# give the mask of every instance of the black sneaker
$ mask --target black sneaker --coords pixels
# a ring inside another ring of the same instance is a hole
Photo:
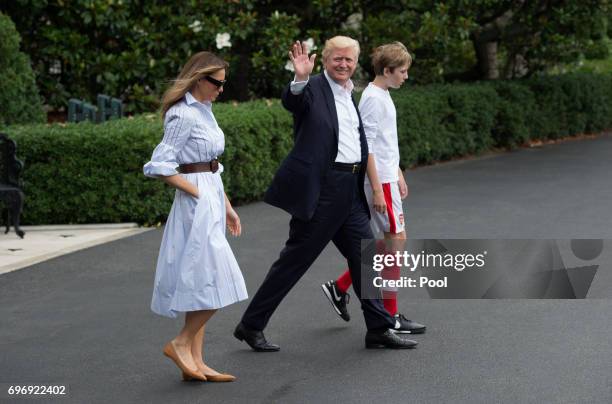
[[[426,326],[407,319],[404,315],[398,313],[394,316],[395,322],[395,326],[393,329],[396,333],[401,334],[423,334],[426,330]]]
[[[321,286],[326,297],[328,298],[337,314],[344,320],[348,322],[350,320],[350,316],[347,310],[346,306],[350,299],[350,295],[347,293],[341,293],[337,287],[336,282],[332,280],[325,283],[321,285]]]

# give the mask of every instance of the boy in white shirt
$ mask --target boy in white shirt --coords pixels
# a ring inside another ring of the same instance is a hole
[[[406,238],[402,205],[402,201],[408,194],[408,188],[399,165],[399,151],[396,118],[396,109],[389,93],[389,88],[399,88],[408,77],[408,70],[412,62],[412,58],[404,45],[399,42],[395,42],[377,47],[372,54],[372,63],[376,77],[364,91],[360,100],[359,108],[368,144],[369,151],[365,189],[371,215],[371,226],[374,234],[384,233],[384,238],[397,249],[402,249]],[[346,305],[349,296],[347,292],[353,281],[348,270],[336,280],[327,282],[322,285],[323,291],[330,301],[335,311],[346,321],[350,320]],[[416,334],[425,332],[425,326],[407,319],[397,311],[397,290],[384,289],[383,300],[386,310],[396,318],[395,332]],[[395,266],[384,268],[382,276],[387,279],[399,279],[399,268]]]

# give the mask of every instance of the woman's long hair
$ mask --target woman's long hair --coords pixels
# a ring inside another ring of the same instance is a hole
[[[175,104],[183,98],[186,93],[192,89],[200,78],[207,76],[223,69],[227,69],[229,64],[211,52],[203,51],[192,56],[184,66],[177,78],[169,89],[164,94],[162,98],[162,105],[161,109],[162,119],[164,118],[167,111]]]

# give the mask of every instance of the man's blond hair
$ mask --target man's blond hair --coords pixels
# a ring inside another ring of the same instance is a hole
[[[356,59],[359,57],[360,49],[359,43],[356,40],[346,36],[336,36],[326,40],[324,48],[322,54],[323,61],[326,61],[328,57],[332,52],[333,50],[338,49],[352,48],[355,52]]]

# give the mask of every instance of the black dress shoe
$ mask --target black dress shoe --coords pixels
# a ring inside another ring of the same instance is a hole
[[[402,334],[421,334],[426,332],[426,326],[413,321],[408,319],[402,314],[399,313],[394,316],[395,320],[395,326],[393,329],[395,333]]]
[[[348,322],[351,319],[346,306],[348,304],[350,295],[347,293],[342,293],[338,288],[335,281],[331,280],[321,285],[322,288],[325,295],[329,300],[337,314],[344,320]]]
[[[387,329],[381,332],[368,331],[365,338],[365,344],[367,349],[385,348],[398,349],[408,349],[416,347],[418,343],[412,340],[402,338],[390,329]]]
[[[250,329],[240,322],[237,326],[234,332],[234,336],[240,341],[244,341],[254,350],[260,352],[275,352],[280,350],[280,347],[277,345],[268,343],[262,331]]]

